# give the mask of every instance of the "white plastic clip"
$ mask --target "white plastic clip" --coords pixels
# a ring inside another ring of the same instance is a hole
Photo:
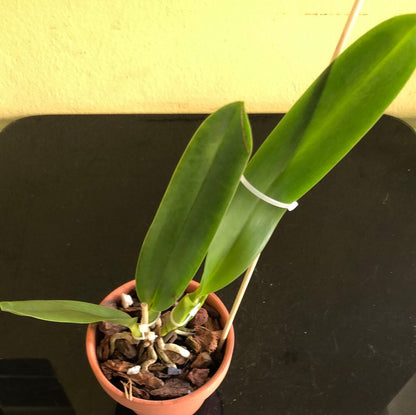
[[[249,191],[260,199],[272,205],[277,207],[284,208],[290,211],[294,210],[298,205],[298,202],[295,201],[289,204],[278,201],[264,194],[248,182],[246,178],[242,175],[240,180],[241,182]]]
[[[158,316],[153,322],[145,324],[143,323],[141,323],[137,326],[139,326],[139,331],[141,332],[142,336],[135,339],[138,340],[148,340],[156,338],[154,336],[153,338],[154,334],[151,330],[150,332],[151,327],[155,325],[157,321],[160,317],[160,313],[159,312]]]

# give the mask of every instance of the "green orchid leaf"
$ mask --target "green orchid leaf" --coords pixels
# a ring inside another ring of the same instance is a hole
[[[280,122],[254,156],[244,173],[249,182],[263,193],[281,202],[290,203],[300,198],[318,182],[335,166],[375,123],[402,88],[416,67],[416,14],[395,17],[377,26],[354,43],[325,70]],[[191,296],[195,298],[218,290],[227,285],[244,271],[264,247],[285,210],[269,205],[256,197],[241,185],[209,249],[200,288]]]
[[[245,168],[251,152],[252,144],[250,125],[242,103],[236,102],[223,107],[207,118],[201,125],[187,147],[174,173],[141,249],[136,270],[136,289],[140,300],[148,303],[150,314],[166,309],[173,304],[184,291],[205,257],[208,247],[236,191],[241,175]]]
[[[137,323],[137,318],[132,318],[126,313],[119,310],[103,306],[80,301],[62,300],[29,300],[24,301],[0,302],[0,310],[18,315],[31,317],[54,322],[77,323],[85,324],[103,321],[107,321],[115,324],[119,324],[130,328]]]

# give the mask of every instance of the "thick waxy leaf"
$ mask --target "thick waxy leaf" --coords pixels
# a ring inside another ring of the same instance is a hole
[[[269,136],[248,165],[245,175],[251,184],[269,196],[283,202],[289,203],[301,197],[329,172],[374,124],[404,85],[416,67],[416,15],[404,15],[389,20],[377,26],[358,40],[333,62],[310,87]],[[262,250],[285,210],[268,205],[254,196],[241,185],[209,249],[200,289],[192,296],[204,295],[222,288],[242,273]]]
[[[242,103],[238,102],[223,107],[206,119],[199,128],[189,144],[176,169],[144,242],[139,257],[136,273],[136,287],[140,301],[147,302],[151,313],[164,310],[173,304],[182,293],[195,274],[203,259],[221,220],[235,192],[249,157],[252,147],[250,126]]]
[[[0,310],[23,316],[27,316],[47,321],[71,323],[92,323],[102,321],[107,321],[125,326],[130,328],[137,323],[137,318],[131,318],[128,314],[116,309],[84,302],[67,300],[29,300],[27,301],[0,302]]]

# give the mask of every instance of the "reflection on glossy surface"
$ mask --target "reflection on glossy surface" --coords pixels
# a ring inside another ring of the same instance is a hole
[[[229,373],[220,389],[224,415],[260,414],[265,415],[379,415],[416,371],[414,294],[416,290],[416,168],[416,136],[407,126],[390,117],[383,117],[364,140],[333,172],[300,201],[300,206],[293,212],[286,214],[261,258],[236,320],[236,348]],[[99,302],[107,293],[133,276],[138,250],[172,172],[188,140],[202,120],[200,116],[60,116],[31,118],[19,121],[0,134],[0,296],[1,300],[53,298]],[[99,387],[89,369],[84,352],[85,327],[51,323],[0,314],[0,357],[16,358],[27,357],[49,359],[77,415],[115,415],[115,405]],[[279,119],[276,115],[251,115],[255,143],[265,137]],[[229,307],[237,289],[238,282],[218,293]]]

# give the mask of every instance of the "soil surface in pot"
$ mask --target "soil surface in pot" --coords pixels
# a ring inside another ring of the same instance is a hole
[[[189,321],[185,328],[169,334],[163,338],[163,343],[156,338],[153,342],[148,340],[134,344],[127,328],[107,322],[99,323],[97,333],[97,355],[101,369],[106,377],[110,381],[130,398],[134,397],[152,400],[162,400],[175,398],[186,395],[203,385],[215,373],[221,362],[224,355],[218,349],[218,343],[221,333],[221,328],[218,312],[205,303],[193,319]],[[106,306],[119,309],[141,320],[141,307],[134,290],[127,294],[133,298],[133,304],[127,308],[123,308],[121,301],[105,303]],[[172,350],[171,344],[178,345],[190,352],[188,357],[184,357],[180,354]],[[170,309],[161,314],[162,323],[169,317]],[[158,328],[153,329],[158,336]]]

